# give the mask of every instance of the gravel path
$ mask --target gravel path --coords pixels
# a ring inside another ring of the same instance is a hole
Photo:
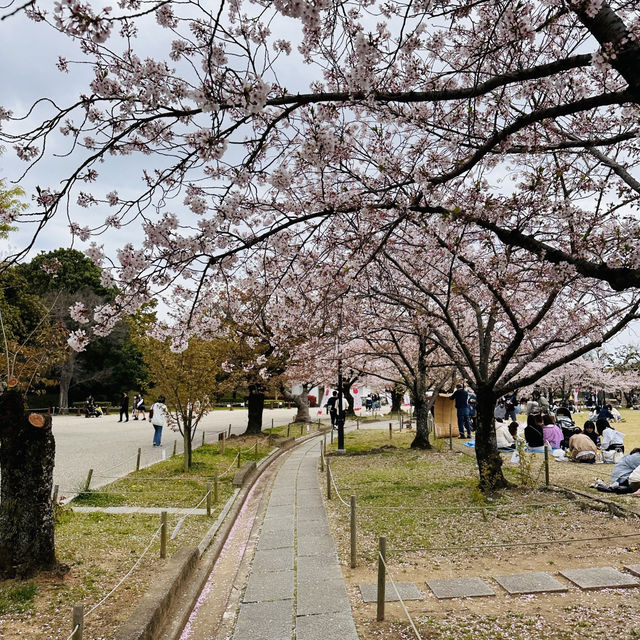
[[[91,419],[75,416],[53,416],[53,431],[56,442],[56,459],[54,473],[54,485],[59,485],[59,495],[66,502],[84,487],[89,469],[93,469],[91,487],[96,488],[104,485],[135,470],[138,448],[141,448],[141,466],[148,466],[172,454],[175,440],[177,443],[177,452],[182,453],[182,439],[179,433],[164,429],[161,448],[153,448],[152,443],[153,429],[150,423],[142,420],[119,423],[116,414]],[[246,429],[248,411],[236,409],[232,411],[215,411],[204,417],[195,435],[194,446],[202,444],[202,430],[206,435],[206,442],[216,441],[218,432],[227,430],[232,424],[232,434],[242,434]],[[272,418],[275,426],[286,424],[294,418],[296,409],[274,409],[265,411],[263,415],[263,429],[270,429]]]

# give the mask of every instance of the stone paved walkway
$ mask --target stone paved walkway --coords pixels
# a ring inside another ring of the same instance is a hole
[[[294,450],[285,461],[274,482],[261,530],[245,592],[242,597],[232,640],[290,640],[295,635],[296,640],[358,640],[341,569],[338,560],[318,482],[317,473],[320,439],[314,438]]]

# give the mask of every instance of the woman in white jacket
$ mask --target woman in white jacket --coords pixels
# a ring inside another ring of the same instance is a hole
[[[153,446],[157,447],[161,446],[161,440],[163,427],[165,427],[167,423],[168,410],[165,404],[165,397],[160,395],[158,399],[152,406],[151,411],[152,415],[150,419],[154,429]]]

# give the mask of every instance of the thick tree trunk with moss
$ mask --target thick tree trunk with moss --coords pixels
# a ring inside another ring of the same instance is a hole
[[[249,384],[248,409],[248,423],[245,433],[256,435],[262,433],[263,413],[264,407],[265,393],[264,385],[258,384]]]
[[[485,493],[508,487],[509,485],[502,472],[502,459],[497,449],[494,424],[494,411],[497,398],[491,389],[478,388],[476,392],[478,421],[476,432],[475,445],[476,456],[480,478],[479,487]]]
[[[24,406],[24,399],[19,391],[9,390],[0,396],[0,579],[17,577],[24,578],[32,576],[43,570],[51,570],[57,566],[54,543],[54,519],[52,499],[52,485],[55,451],[55,444],[51,428],[51,417],[45,417],[43,427],[33,426],[29,421]]]

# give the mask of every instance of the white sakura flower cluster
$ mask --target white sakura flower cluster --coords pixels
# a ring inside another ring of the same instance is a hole
[[[271,85],[258,76],[252,84],[246,82],[243,88],[246,102],[245,108],[247,112],[252,115],[255,115],[261,113],[265,106],[271,89]]]
[[[263,367],[259,371],[259,376],[263,379],[267,379],[268,376],[267,369]]]
[[[587,15],[591,18],[595,18],[600,11],[604,3],[604,0],[571,0],[570,4],[574,7],[585,11]]]
[[[56,258],[54,258],[42,263],[41,267],[42,271],[50,275],[56,276],[58,272],[62,266],[61,262]]]
[[[104,337],[110,334],[121,317],[116,309],[110,304],[106,304],[96,307],[94,310],[94,320],[96,324],[92,331],[98,336]]]
[[[279,51],[283,52],[287,55],[291,55],[291,44],[288,40],[279,39],[274,43],[273,47],[275,51]]]
[[[221,364],[221,369],[227,373],[232,373],[234,370],[234,366],[230,363],[226,361]]]
[[[72,306],[68,309],[70,315],[72,319],[81,324],[87,324],[89,321],[88,313],[88,309],[84,303],[78,301]]]
[[[302,158],[314,166],[319,167],[326,165],[328,159],[334,154],[336,147],[336,142],[335,135],[332,129],[328,127],[320,127],[314,133],[307,138],[301,147],[300,151]]]
[[[184,204],[190,208],[190,210],[199,215],[204,215],[207,211],[207,205],[206,201],[203,197],[196,195],[187,195],[184,200]]]
[[[88,258],[92,260],[93,263],[100,267],[103,263],[105,258],[104,249],[103,245],[98,246],[95,242],[92,242],[89,247],[85,252]]]
[[[285,190],[289,188],[291,184],[292,180],[292,175],[287,169],[281,166],[274,170],[269,179],[269,183],[275,188],[279,190]]]
[[[82,241],[88,241],[91,235],[91,232],[88,226],[81,227],[78,223],[72,222],[69,226],[72,236],[77,237]]]
[[[119,201],[119,199],[117,191],[112,191],[106,194],[106,199],[108,203],[110,206],[114,206],[118,205]]]
[[[263,354],[261,354],[256,360],[256,364],[258,365],[262,365],[266,363],[267,359],[265,355]]]
[[[67,340],[68,344],[73,350],[77,352],[81,352],[85,350],[89,340],[84,330],[81,329],[71,332]]]
[[[178,24],[178,20],[175,15],[170,4],[162,4],[156,11],[156,20],[159,25],[168,28],[175,28]]]
[[[109,37],[111,30],[111,25],[106,19],[111,11],[111,7],[105,7],[101,16],[96,15],[92,9],[90,3],[84,3],[77,0],[60,0],[54,4],[55,24],[58,29],[72,36],[89,36],[94,43],[104,43]]]
[[[186,140],[189,145],[197,151],[199,157],[206,161],[216,160],[221,158],[225,153],[227,146],[227,141],[218,139],[212,130],[208,129],[203,129],[198,132],[186,135]]]
[[[22,160],[26,161],[30,161],[38,155],[39,151],[38,147],[30,145],[25,146],[21,145],[14,145],[14,148],[18,157]]]
[[[132,244],[128,243],[121,249],[117,250],[117,256],[121,266],[121,276],[123,280],[128,281],[134,280],[144,269],[148,263],[143,250],[136,250]]]
[[[97,204],[97,202],[93,196],[94,195],[84,192],[80,192],[77,198],[77,205],[86,208],[92,205]]]

